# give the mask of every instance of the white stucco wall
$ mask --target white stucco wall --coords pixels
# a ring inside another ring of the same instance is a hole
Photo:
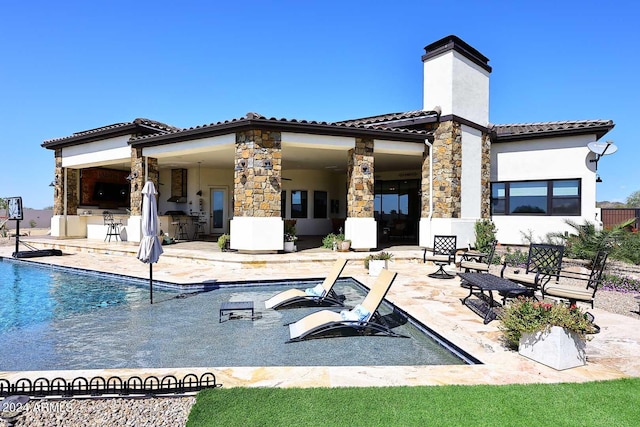
[[[86,168],[106,165],[121,162],[129,166],[131,159],[131,149],[128,143],[131,135],[126,135],[117,137],[62,148],[62,167],[79,167]]]
[[[481,199],[482,195],[481,178],[482,154],[482,134],[479,130],[463,125],[462,128],[462,155],[461,186],[461,218],[466,219],[478,219],[481,215]]]
[[[595,164],[588,161],[595,156],[587,149],[587,144],[595,140],[595,134],[569,137],[540,139],[535,140],[492,144],[491,151],[491,181],[512,181],[558,179],[581,179],[581,216],[575,216],[495,215],[491,218],[498,229],[497,239],[504,244],[526,244],[523,235],[531,235],[535,241],[543,241],[548,233],[569,231],[573,233],[574,229],[565,223],[566,218],[582,224],[586,220],[594,222],[597,211],[595,205],[596,201]]]
[[[484,126],[488,124],[489,118],[489,72],[488,72],[459,53],[452,50],[424,61],[424,82],[423,109],[431,110],[436,106],[440,106],[442,110],[442,115],[454,114]]]

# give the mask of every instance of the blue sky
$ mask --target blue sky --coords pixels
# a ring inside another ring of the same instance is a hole
[[[332,121],[422,108],[422,55],[427,44],[454,33],[488,57],[493,68],[490,86],[490,121],[499,124],[565,120],[612,119],[617,126],[604,138],[617,144],[619,152],[601,159],[598,170],[604,182],[597,185],[597,200],[621,201],[640,188],[638,165],[640,150],[633,126],[637,121],[640,93],[637,74],[640,67],[640,7],[634,1],[538,1],[534,2],[468,1],[444,2],[414,1],[180,1],[0,1],[0,156],[1,162],[0,197],[22,196],[25,207],[42,208],[53,204],[53,152],[40,146],[44,140],[68,135],[83,130],[144,117],[184,128],[243,116],[250,110],[269,117]]]

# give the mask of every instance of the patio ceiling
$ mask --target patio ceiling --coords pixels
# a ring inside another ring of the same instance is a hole
[[[283,145],[283,170],[296,170],[331,169],[339,173],[346,173],[348,152],[340,150],[314,149]],[[233,166],[235,148],[231,146],[228,147],[220,148],[215,151],[158,157],[158,165],[160,169],[196,167],[199,161],[202,168],[229,168]],[[375,172],[382,172],[415,169],[419,169],[421,164],[421,157],[413,155],[395,155],[384,153],[376,153],[375,158]]]

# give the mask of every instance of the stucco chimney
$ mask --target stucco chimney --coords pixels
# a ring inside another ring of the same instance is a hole
[[[492,68],[488,65],[489,59],[455,35],[450,35],[426,46],[422,59],[424,66],[424,86],[423,109],[431,111],[438,105],[442,110],[442,116],[454,115],[486,127],[489,122],[489,78]]]

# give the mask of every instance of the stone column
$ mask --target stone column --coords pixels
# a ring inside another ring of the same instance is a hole
[[[247,252],[274,252],[283,249],[284,229],[284,223],[281,217],[281,174],[282,166],[281,133],[257,129],[236,133],[236,146],[234,170],[234,216],[231,222],[231,248]]]
[[[61,165],[61,157],[56,157],[56,161],[54,183],[54,215],[65,215],[65,193],[66,195],[66,215],[77,215],[78,199],[78,179],[79,175],[77,170],[68,168],[63,168]],[[66,173],[66,192],[65,189],[65,171]]]
[[[78,170],[74,169],[66,168],[63,172],[63,174],[66,170],[66,184],[67,206],[67,215],[77,215],[78,204],[79,199],[78,196],[79,178],[79,174]]]
[[[462,149],[460,124],[452,121],[440,123],[435,131],[432,154],[433,158],[433,217],[442,218],[459,218],[461,203],[460,197],[461,191]]]
[[[126,238],[128,241],[139,242],[142,237],[142,192],[145,182],[145,160],[146,162],[146,171],[148,174],[148,179],[154,183],[156,191],[160,192],[159,183],[158,161],[155,158],[143,157],[141,148],[135,148],[131,147],[131,161],[130,165],[132,178],[130,182],[130,215],[126,225]]]
[[[62,164],[62,149],[56,149],[55,152],[54,182],[54,196],[53,215],[56,216],[64,215],[64,201],[63,182],[64,178]]]
[[[425,144],[425,150],[422,163],[421,200],[421,217],[419,227],[419,246],[433,247],[433,235],[450,235],[457,234],[452,225],[453,218],[460,218],[461,202],[462,141],[461,124],[451,121],[436,124],[433,130],[434,137],[430,147]]]
[[[490,139],[487,133],[476,127],[472,127],[452,120],[436,124],[433,130],[432,148],[426,147],[422,167],[422,203],[419,245],[429,247],[433,246],[433,235],[456,235],[458,239],[457,244],[462,247],[475,242],[475,223],[479,218],[490,218]]]
[[[491,216],[491,209],[490,205],[491,197],[491,178],[490,174],[491,166],[491,155],[490,157],[491,145],[489,133],[484,133],[482,137],[481,172],[481,184],[482,188],[481,205],[481,217],[488,220]]]
[[[131,176],[137,176],[130,180],[130,210],[132,216],[141,216],[142,195],[141,192],[144,185],[145,176],[144,173],[144,158],[142,155],[142,149],[131,147],[131,163],[130,167],[131,171]],[[154,183],[157,191],[158,189],[157,175]],[[157,165],[157,159],[155,163]]]
[[[54,205],[53,216],[51,222],[51,235],[57,237],[62,237],[77,236],[82,237],[86,235],[86,231],[80,227],[79,220],[77,216],[78,200],[79,175],[77,170],[62,167],[62,149],[55,149],[55,156],[54,181]]]
[[[374,213],[374,141],[371,139],[355,138],[355,147],[348,152],[347,191],[347,218],[345,222],[345,238],[352,240],[351,247],[356,250],[367,250],[377,247],[377,228]]]

